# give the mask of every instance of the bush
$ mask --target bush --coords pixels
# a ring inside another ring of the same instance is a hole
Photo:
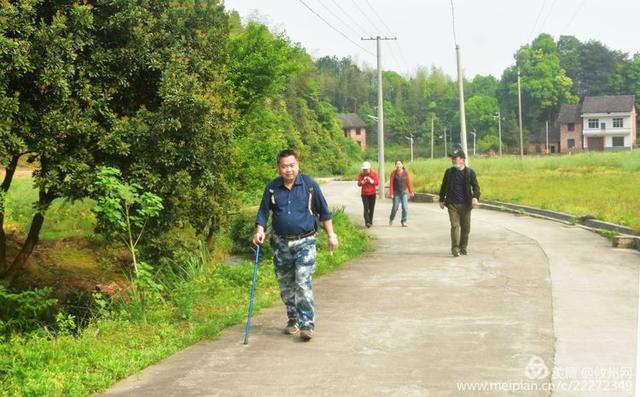
[[[0,284],[0,319],[0,333],[7,335],[14,333],[21,332],[25,333],[34,331],[54,322],[53,309],[58,303],[57,299],[50,298],[52,288],[47,288],[37,289],[18,292],[13,292]]]
[[[255,232],[255,223],[257,208],[253,207],[242,211],[233,216],[229,228],[229,234],[233,242],[232,253],[238,255],[253,255],[251,240]],[[262,255],[271,255],[269,244],[265,244]]]

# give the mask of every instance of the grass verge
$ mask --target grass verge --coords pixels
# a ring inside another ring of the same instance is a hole
[[[251,262],[238,266],[216,264],[208,266],[184,265],[182,273],[172,278],[165,291],[171,291],[148,306],[146,325],[126,310],[132,305],[116,306],[108,311],[99,311],[89,326],[78,332],[60,332],[54,335],[44,331],[27,335],[10,337],[0,345],[0,396],[84,396],[107,388],[119,380],[140,370],[202,339],[214,336],[227,326],[241,322],[246,315],[253,268]],[[341,248],[331,257],[326,251],[326,233],[320,233],[318,244],[318,275],[325,274],[366,250],[368,246],[366,234],[351,224],[344,212],[334,210],[334,226],[341,239]],[[272,305],[280,297],[271,259],[263,256],[260,267],[255,303],[256,310]]]
[[[495,157],[491,158],[481,157],[471,158],[471,167],[476,171],[481,188],[483,198],[564,212],[578,216],[593,215],[598,219],[631,227],[636,231],[640,231],[640,187],[640,150],[613,153],[592,152],[573,155],[553,156],[527,156],[523,159],[513,156]],[[419,192],[438,193],[444,171],[451,164],[449,159],[440,158],[432,160],[420,160],[405,164],[411,174],[414,189]],[[354,165],[350,172],[355,176],[359,171],[359,165]],[[389,173],[393,168],[392,163],[387,163],[386,169]]]

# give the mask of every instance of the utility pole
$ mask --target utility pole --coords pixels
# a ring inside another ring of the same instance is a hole
[[[522,115],[522,111],[521,88],[520,69],[518,66],[517,73],[517,82],[518,94],[519,116],[519,122],[520,144],[520,158],[522,159],[524,154],[523,145],[523,138]]]
[[[549,124],[547,119],[545,127],[546,135],[546,154],[549,154]]]
[[[434,155],[434,118],[432,115],[431,126],[431,158],[433,161]]]
[[[466,124],[466,120],[464,100],[464,95],[463,78],[461,66],[460,52],[460,48],[458,44],[456,44],[457,71],[458,75],[458,82],[460,119],[461,129],[460,133],[462,149],[464,153],[467,153]],[[468,155],[465,164],[469,165]]]
[[[444,157],[446,158],[448,157],[447,148],[447,133],[446,135],[447,130],[445,126],[444,131]]]
[[[501,120],[501,114],[502,113],[498,112],[498,119],[499,145],[499,156],[502,157],[502,139]]]
[[[409,134],[411,135],[404,137],[410,141],[410,162],[412,163],[414,159],[414,154],[413,147],[415,138],[413,133]]]
[[[383,92],[381,52],[381,40],[398,40],[395,37],[391,38],[377,36],[374,38],[361,38],[361,40],[369,41],[372,40],[376,40],[377,48],[377,63],[378,85],[378,152],[379,174],[379,196],[381,200],[385,200],[385,180],[384,135],[383,108]]]

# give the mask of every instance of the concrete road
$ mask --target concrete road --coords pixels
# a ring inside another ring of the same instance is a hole
[[[614,249],[606,239],[585,230],[548,221],[483,210],[473,210],[469,255],[456,258],[449,255],[449,227],[447,214],[435,204],[410,203],[409,227],[388,226],[389,200],[377,204],[374,226],[369,230],[376,250],[313,282],[317,307],[317,333],[309,344],[281,333],[286,319],[281,303],[255,317],[250,345],[242,346],[243,326],[231,327],[215,340],[199,343],[117,384],[106,396],[363,396],[378,395],[407,396],[633,396],[640,251]],[[353,182],[328,182],[322,187],[331,206],[342,205],[353,219],[362,224],[360,195]]]

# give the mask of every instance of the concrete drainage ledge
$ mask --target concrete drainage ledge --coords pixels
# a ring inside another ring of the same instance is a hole
[[[536,217],[560,222],[571,225],[577,225],[586,229],[606,235],[612,239],[613,246],[619,248],[630,248],[640,250],[640,235],[628,227],[598,220],[590,216],[580,217],[565,213],[521,205],[488,200],[481,200],[480,204],[480,208],[495,210],[519,214],[525,214]],[[438,196],[430,193],[416,193],[412,201],[419,202],[428,202],[432,203],[438,201]]]

